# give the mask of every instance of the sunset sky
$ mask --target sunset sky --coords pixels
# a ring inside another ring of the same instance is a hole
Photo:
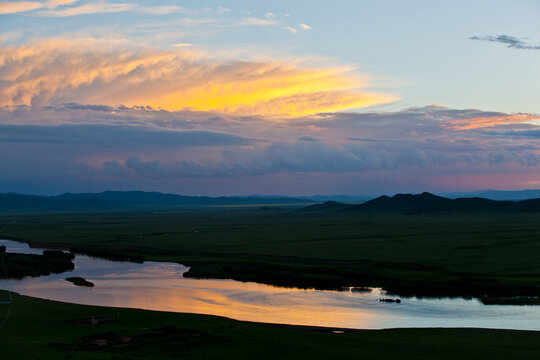
[[[301,195],[328,194],[373,195],[423,191],[444,192],[490,189],[539,189],[540,183],[540,4],[539,0],[499,1],[389,1],[301,1],[105,1],[103,0],[0,1],[0,192],[43,194],[113,190],[148,190],[190,195],[229,195],[268,194]]]

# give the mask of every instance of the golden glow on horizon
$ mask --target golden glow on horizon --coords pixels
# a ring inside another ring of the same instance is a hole
[[[202,54],[186,50],[184,46],[175,51],[119,48],[118,43],[111,47],[94,40],[77,42],[73,41],[45,41],[38,44],[0,49],[0,78],[5,84],[0,91],[2,106],[31,105],[49,105],[57,103],[74,102],[88,104],[146,106],[173,111],[187,109],[236,114],[293,117],[365,107],[397,100],[394,96],[361,90],[369,85],[359,76],[351,73],[352,69],[336,67],[304,68],[282,62],[262,62],[238,61],[222,62],[208,59]]]

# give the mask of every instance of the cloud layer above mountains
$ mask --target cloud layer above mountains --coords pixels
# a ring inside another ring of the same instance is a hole
[[[49,184],[50,191],[94,189],[159,189],[179,193],[230,194],[263,192],[267,193],[298,194],[323,191],[347,193],[379,193],[390,187],[397,189],[469,189],[472,184],[478,188],[499,187],[511,176],[514,187],[535,187],[540,159],[538,114],[509,114],[476,110],[460,110],[437,106],[407,109],[395,112],[367,112],[329,113],[270,121],[262,115],[245,116],[203,111],[167,111],[138,106],[134,107],[67,103],[58,105],[9,107],[0,112],[0,152],[14,155],[0,157],[0,167],[10,169],[0,185],[30,189]]]

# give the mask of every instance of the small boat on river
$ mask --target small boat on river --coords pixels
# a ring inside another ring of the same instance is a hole
[[[385,298],[380,298],[379,300],[380,302],[393,303],[401,303],[401,299],[397,298],[399,299]]]

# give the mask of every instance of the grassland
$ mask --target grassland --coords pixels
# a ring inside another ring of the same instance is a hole
[[[244,322],[212,316],[76,305],[38,299],[15,294],[10,318],[0,330],[0,359],[79,359],[236,359],[405,359],[538,359],[540,355],[540,332],[528,331],[474,329],[400,329],[363,331],[346,329],[344,333],[332,333],[336,329],[287,326]],[[0,321],[4,319],[7,308],[4,304],[0,309]],[[5,292],[0,291],[0,298],[6,297]]]
[[[488,297],[491,303],[526,296],[529,303],[540,295],[540,220],[538,214],[467,213],[463,214],[428,215],[310,213],[299,211],[258,211],[254,209],[188,211],[153,213],[120,213],[0,216],[0,238],[22,239],[36,246],[70,248],[86,253],[109,257],[179,262],[192,267],[187,276],[200,277],[227,278],[296,287],[338,288],[348,286],[381,286],[399,295],[464,296]]]

